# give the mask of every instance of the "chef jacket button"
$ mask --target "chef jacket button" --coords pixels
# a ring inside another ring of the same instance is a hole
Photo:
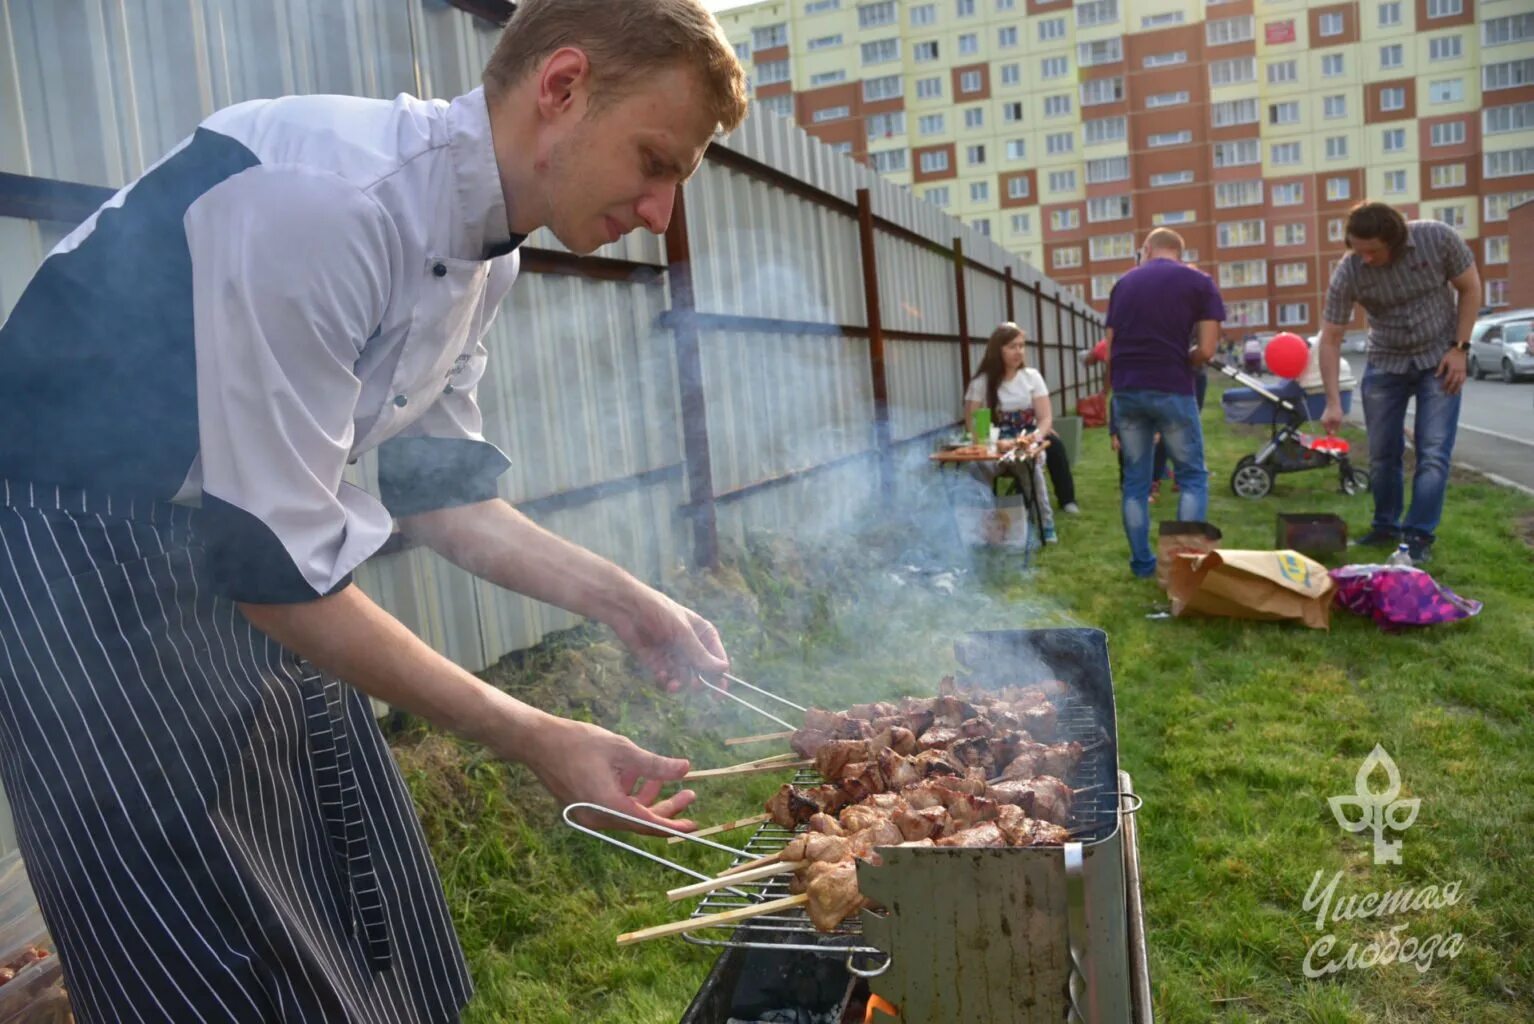
[[[403,394],[399,394],[394,397],[393,404],[397,407],[403,408],[408,404],[408,400],[407,396]]]
[[[433,265],[432,271],[435,276],[440,278],[446,276],[447,272],[447,268],[444,263],[438,262]]]

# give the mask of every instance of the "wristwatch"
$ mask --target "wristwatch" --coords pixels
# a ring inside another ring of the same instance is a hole
[[[1462,353],[1468,352],[1471,343],[1469,339],[1464,339],[1466,340],[1454,342],[1453,349]]]

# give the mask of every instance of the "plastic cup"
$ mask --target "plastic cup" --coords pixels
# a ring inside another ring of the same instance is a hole
[[[973,414],[972,433],[973,443],[980,445],[989,444],[991,427],[991,414],[989,408],[979,408]]]

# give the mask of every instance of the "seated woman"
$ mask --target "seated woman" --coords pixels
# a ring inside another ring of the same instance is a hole
[[[990,408],[993,424],[999,426],[1002,438],[1036,431],[1052,442],[1046,450],[1046,460],[1055,491],[1066,512],[1078,513],[1068,456],[1060,439],[1052,430],[1053,414],[1047,385],[1038,371],[1026,365],[1026,334],[1015,322],[998,325],[990,336],[979,367],[966,390],[964,407],[965,421],[970,422],[974,411],[983,407]],[[1045,542],[1054,542],[1056,538],[1047,488],[1044,484],[1042,468],[1035,459],[1036,489],[1042,504]]]

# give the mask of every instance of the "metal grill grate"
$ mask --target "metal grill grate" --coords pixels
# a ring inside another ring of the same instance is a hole
[[[1070,826],[1078,843],[1089,844],[1109,838],[1118,826],[1117,811],[1120,801],[1117,784],[1115,740],[1091,704],[1073,695],[1057,702],[1057,741],[1078,741],[1090,749],[1065,781],[1076,790],[1090,790],[1074,801]],[[858,914],[847,918],[833,934],[816,931],[802,907],[787,912],[752,918],[740,926],[705,928],[684,934],[684,940],[700,945],[747,949],[797,950],[849,957],[849,968],[855,958],[864,958],[870,966],[852,969],[861,974],[878,975],[888,963],[887,954],[861,942],[862,930]],[[751,901],[719,890],[704,896],[693,911],[693,918],[789,896],[789,876],[779,876],[734,887],[752,897]],[[747,856],[736,863],[773,854],[785,847],[795,833],[770,822],[759,827],[744,847]],[[813,771],[799,770],[792,781],[796,785],[815,785],[825,781]]]

